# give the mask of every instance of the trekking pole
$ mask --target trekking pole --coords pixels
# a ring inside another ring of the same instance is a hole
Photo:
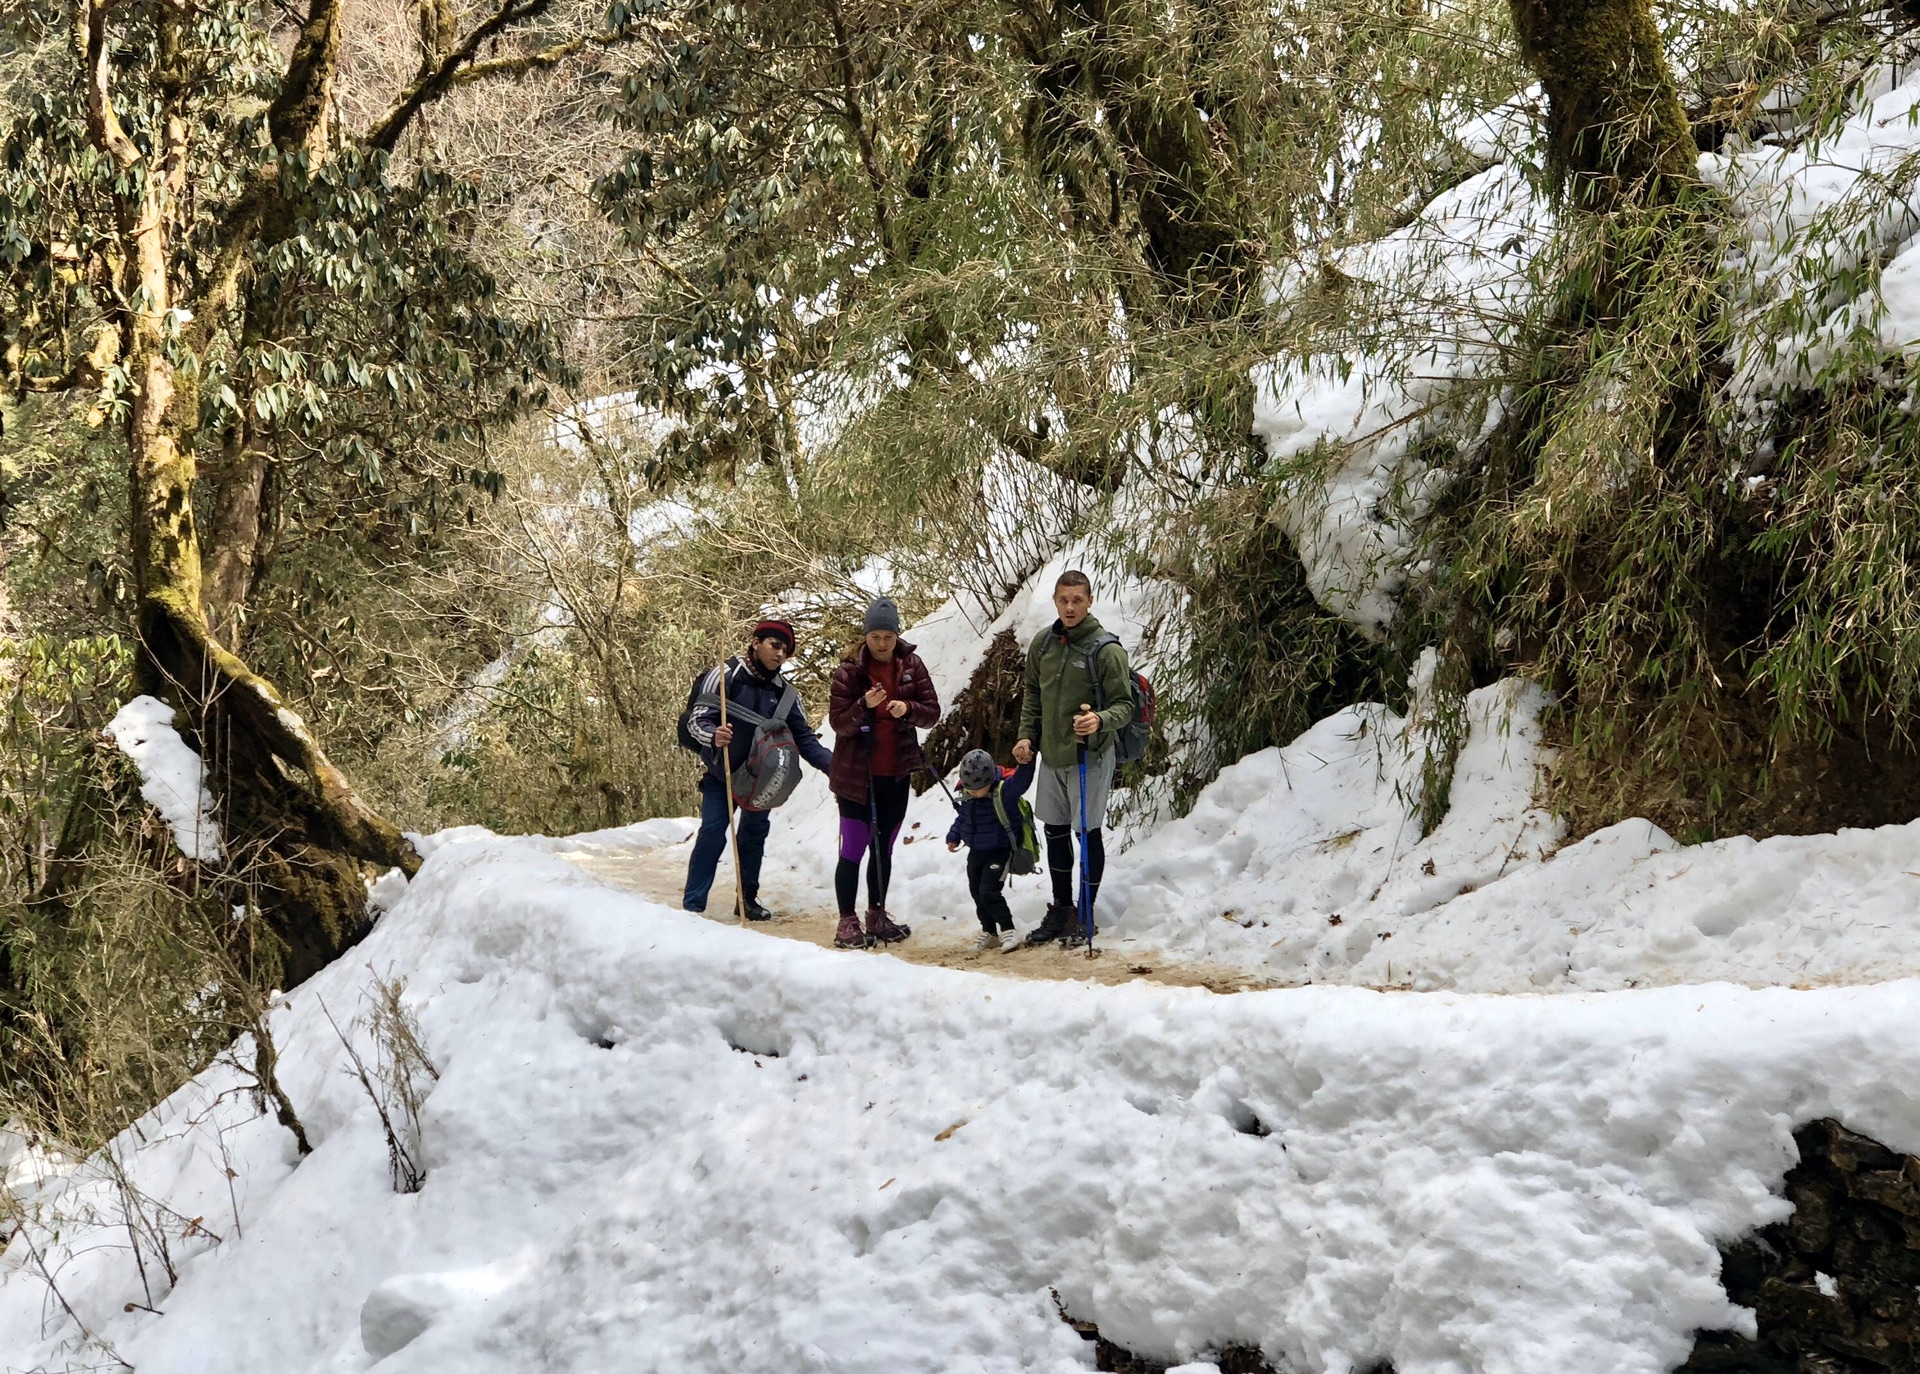
[[[877,894],[879,899],[871,904],[884,912],[884,899],[886,894],[882,885],[881,856],[877,815],[877,794],[873,768],[874,754],[873,726],[863,727],[867,737],[869,810],[870,820],[869,858],[870,894]]]
[[[1080,872],[1079,914],[1081,930],[1087,941],[1087,958],[1094,958],[1092,903],[1090,889],[1090,865],[1088,851],[1087,801],[1087,736],[1079,735],[1077,739],[1079,792]],[[1080,710],[1082,714],[1091,710],[1090,705],[1082,703]]]
[[[721,750],[722,759],[721,780],[726,796],[729,845],[733,858],[736,880],[736,912],[739,924],[746,925],[746,900],[744,895],[743,872],[735,827],[734,800],[731,778],[731,747],[730,743]],[[720,726],[725,729],[728,725],[728,686],[726,664],[722,661],[719,697]]]
[[[960,804],[945,781],[944,776],[934,771],[930,765],[922,770],[934,779],[941,787],[956,811],[960,810]]]

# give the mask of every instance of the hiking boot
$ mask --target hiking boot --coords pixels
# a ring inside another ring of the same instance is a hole
[[[1011,927],[998,935],[999,947],[1003,953],[1011,953],[1022,946],[1022,938],[1017,930]]]
[[[1071,929],[1062,935],[1060,942],[1063,948],[1073,949],[1082,948],[1092,943],[1093,938],[1098,932],[1097,925],[1091,935],[1075,923]]]
[[[840,913],[833,943],[837,948],[866,948],[870,940],[862,927],[858,916],[851,912]]]
[[[866,934],[872,943],[890,943],[903,941],[910,936],[910,927],[895,923],[884,909],[870,906],[866,912]]]
[[[1023,944],[1027,947],[1036,947],[1059,940],[1065,934],[1076,914],[1071,907],[1050,904],[1042,921],[1026,938]]]
[[[978,952],[996,951],[1001,948],[1002,938],[998,931],[984,931],[977,938],[973,948]]]
[[[744,914],[746,920],[752,922],[764,922],[772,920],[775,914],[756,900],[745,903]]]

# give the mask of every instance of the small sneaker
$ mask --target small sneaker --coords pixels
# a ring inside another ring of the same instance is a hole
[[[1059,940],[1066,931],[1075,914],[1071,908],[1052,904],[1048,908],[1042,922],[1024,940],[1025,947],[1036,947]]]
[[[893,943],[906,940],[911,932],[908,926],[895,923],[883,908],[868,906],[866,913],[866,933],[870,941],[876,943]]]
[[[1002,946],[1002,937],[998,931],[984,931],[977,938],[974,945],[975,950],[981,952],[992,950],[999,950]]]
[[[1022,937],[1016,929],[1010,928],[998,935],[999,945],[1002,952],[1010,953],[1022,947]]]
[[[869,945],[869,939],[862,927],[858,916],[851,912],[845,912],[840,914],[833,942],[835,947],[862,949]]]
[[[744,912],[745,920],[752,922],[764,922],[772,920],[775,914],[756,900],[746,903]]]

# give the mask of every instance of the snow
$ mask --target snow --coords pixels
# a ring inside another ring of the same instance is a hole
[[[173,728],[174,709],[152,696],[137,696],[124,703],[104,730],[141,774],[141,795],[165,820],[180,851],[190,860],[216,862],[223,856],[220,825],[212,813],[213,797],[205,786],[203,762]]]
[[[1878,93],[1836,130],[1791,148],[1761,145],[1700,158],[1702,177],[1729,194],[1734,222],[1745,231],[1728,256],[1740,304],[1736,314],[1736,374],[1729,389],[1749,414],[1765,414],[1767,402],[1792,387],[1818,385],[1842,362],[1915,356],[1920,342],[1920,224],[1911,193],[1920,176],[1920,77],[1885,69],[1879,74]]]
[[[1419,458],[1419,441],[1458,422],[1445,403],[1450,393],[1497,362],[1507,329],[1518,322],[1532,294],[1526,266],[1546,243],[1553,220],[1520,166],[1504,161],[1437,197],[1408,228],[1336,258],[1329,266],[1380,295],[1368,305],[1397,314],[1370,324],[1371,348],[1338,356],[1283,357],[1255,371],[1255,432],[1293,487],[1282,511],[1284,526],[1304,565],[1309,586],[1320,605],[1376,637],[1385,634],[1412,555],[1415,522],[1438,493],[1436,469]],[[1275,285],[1281,303],[1309,281],[1298,268]],[[1469,129],[1476,146],[1497,140],[1504,123],[1489,115],[1486,130]]]
[[[1718,1284],[1715,1244],[1785,1214],[1778,1192],[1796,1122],[1830,1113],[1902,1150],[1920,1149],[1920,1050],[1914,981],[1806,992],[1721,985],[1605,994],[1504,997],[1314,988],[1223,996],[1181,987],[1018,982],[818,949],[670,911],[602,885],[536,844],[498,838],[442,844],[360,951],[294,992],[272,1016],[285,1085],[317,1147],[304,1162],[231,1065],[210,1069],[115,1146],[125,1190],[103,1166],[66,1176],[34,1200],[42,1220],[13,1242],[0,1288],[0,1351],[11,1368],[57,1367],[83,1353],[29,1254],[29,1240],[79,1319],[143,1373],[754,1369],[1086,1370],[1091,1352],[1055,1314],[1050,1292],[1112,1339],[1157,1359],[1203,1361],[1227,1344],[1251,1344],[1303,1371],[1352,1371],[1389,1358],[1405,1374],[1666,1371],[1685,1356],[1694,1328],[1743,1325]],[[428,1181],[414,1196],[391,1191],[379,1125],[322,1010],[346,1022],[379,970],[400,972],[440,1076],[421,1113]],[[128,1201],[174,1227],[175,1286],[151,1263],[144,1287],[126,1246]]]

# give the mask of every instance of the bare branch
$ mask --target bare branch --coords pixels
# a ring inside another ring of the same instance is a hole
[[[538,17],[550,8],[553,0],[505,0],[495,12],[476,27],[457,46],[437,62],[424,63],[415,80],[363,140],[367,147],[390,153],[418,112],[449,89],[462,69],[470,65],[483,45],[515,25]]]

